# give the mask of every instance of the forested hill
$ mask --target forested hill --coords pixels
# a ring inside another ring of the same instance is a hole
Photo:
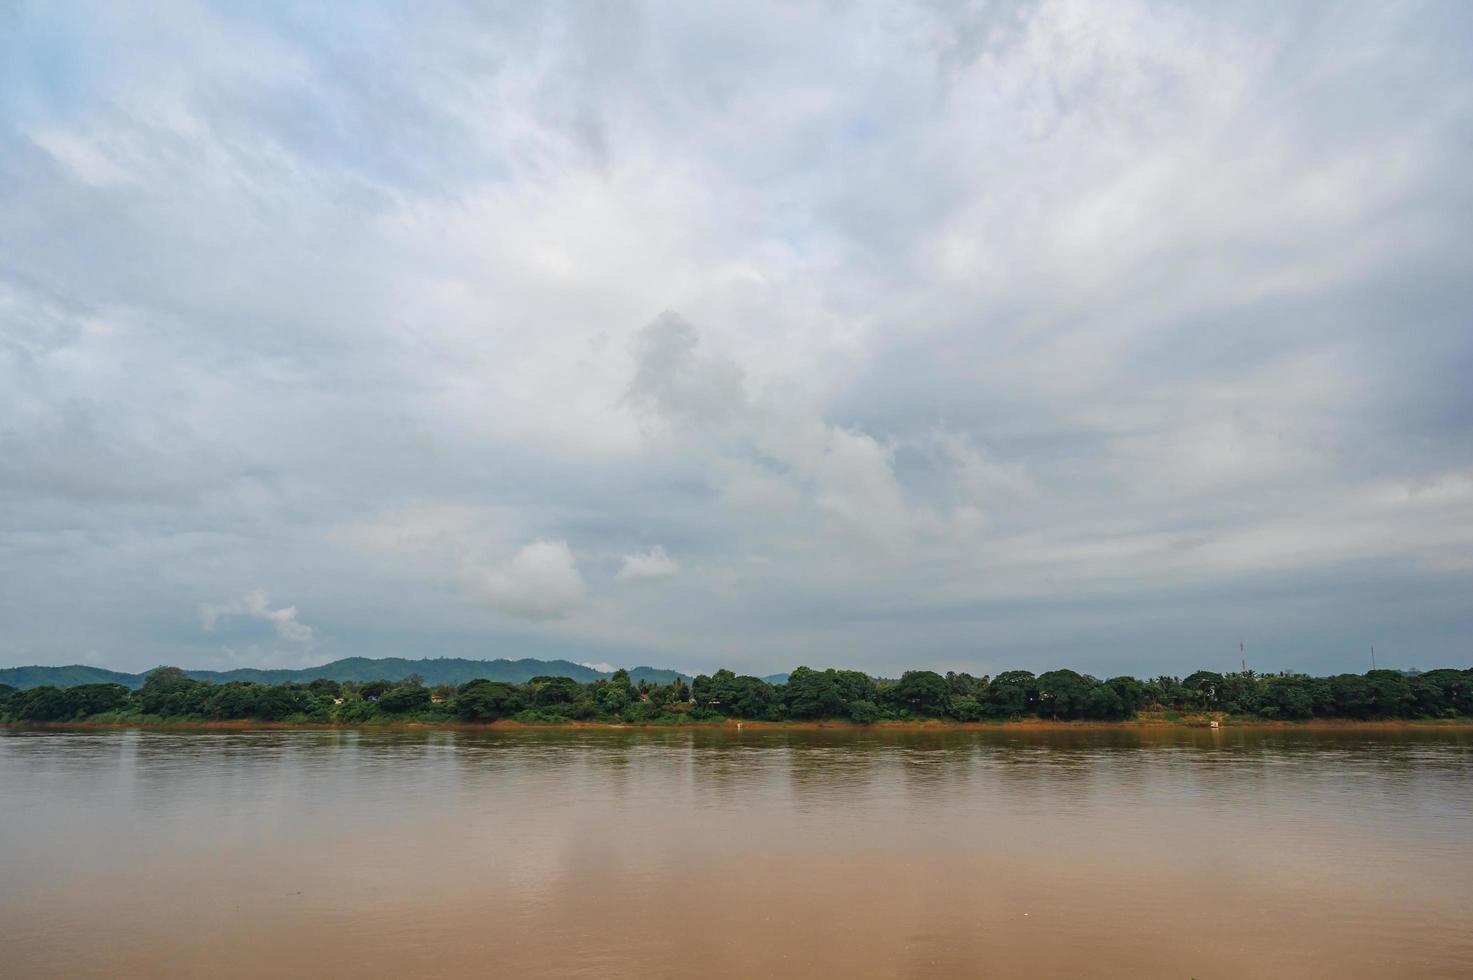
[[[140,688],[145,675],[119,672],[86,665],[65,666],[28,666],[8,668],[0,668],[0,685],[8,685],[20,689],[26,689],[42,686],[70,687],[92,684],[120,684],[134,690]]]
[[[310,668],[272,670],[245,668],[229,671],[185,670],[189,678],[219,683],[241,681],[272,685],[324,680],[365,682],[382,679],[397,680],[417,674],[425,685],[461,684],[478,679],[524,684],[536,676],[567,677],[581,683],[610,678],[611,674],[565,660],[518,659],[475,660],[459,658],[414,659],[353,657]],[[0,684],[22,689],[44,686],[70,687],[88,684],[113,683],[135,690],[141,687],[146,673],[130,674],[85,665],[0,668]],[[629,669],[630,679],[637,684],[643,679],[655,684],[668,684],[681,677],[689,681],[689,676],[673,670],[642,666]]]

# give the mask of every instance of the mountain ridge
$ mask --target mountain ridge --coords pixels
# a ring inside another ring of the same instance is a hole
[[[523,684],[535,676],[569,677],[583,684],[613,675],[567,660],[541,660],[537,658],[477,660],[462,658],[425,658],[421,659],[349,657],[318,666],[296,669],[241,668],[225,671],[196,669],[184,671],[192,678],[218,683],[244,681],[266,684],[305,683],[319,679],[342,681],[398,680],[417,673],[427,685],[460,684],[479,678]],[[23,689],[47,685],[66,687],[99,683],[116,683],[137,690],[148,672],[128,673],[87,665],[76,664],[63,666],[25,666],[0,668],[0,683]],[[678,677],[689,680],[691,675],[670,669],[640,666],[628,669],[632,681],[667,684]]]

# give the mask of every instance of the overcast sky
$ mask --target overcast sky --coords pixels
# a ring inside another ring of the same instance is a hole
[[[301,666],[351,655],[538,657],[768,673],[803,663],[873,671],[1073,667],[1100,675],[1237,667],[1241,638],[1250,667],[1320,672],[1383,667],[1473,664],[1473,7],[1465,3],[807,3],[125,4],[0,1],[0,665],[85,662],[119,668]]]

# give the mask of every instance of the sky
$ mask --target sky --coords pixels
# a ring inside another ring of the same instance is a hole
[[[0,665],[89,663],[121,669],[313,665],[345,656],[565,657],[580,662],[771,673],[803,664],[894,676],[906,668],[1186,674],[1199,667],[1328,672],[1393,667],[1473,666],[1473,7],[1461,2],[1056,2],[424,3],[98,3],[0,1]]]

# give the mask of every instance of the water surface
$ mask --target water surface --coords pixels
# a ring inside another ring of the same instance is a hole
[[[1036,732],[1002,729],[978,732],[527,730],[516,731],[137,733],[0,732],[0,972],[13,977],[388,976],[670,977],[847,976],[1473,977],[1473,733],[1466,730],[1303,731],[1095,730]]]

